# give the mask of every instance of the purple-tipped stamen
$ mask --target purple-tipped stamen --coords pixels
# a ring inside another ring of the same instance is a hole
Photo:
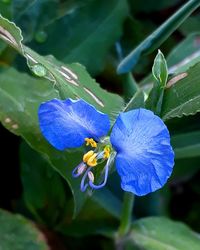
[[[88,186],[88,183],[85,184],[85,181],[88,176],[88,172],[92,169],[90,168],[92,167],[88,168],[84,174],[83,179],[82,177],[80,188],[82,192],[85,192]]]
[[[86,168],[86,164],[83,162],[81,162],[78,166],[74,168],[74,170],[72,172],[72,176],[75,178],[79,177],[81,175],[85,172]]]
[[[105,168],[105,172],[104,179],[103,183],[99,184],[100,185],[95,185],[90,179],[89,183],[90,187],[94,189],[99,189],[105,186],[107,182],[108,175],[110,163],[110,158],[109,158],[106,164]]]

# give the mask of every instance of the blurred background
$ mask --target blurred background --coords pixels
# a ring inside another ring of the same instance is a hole
[[[40,1],[32,0],[0,0],[0,13],[21,28],[25,44],[42,55],[51,54],[65,63],[80,62],[104,89],[123,96],[128,99],[129,88],[123,77],[116,74],[116,69],[120,61],[134,48],[182,6],[187,1],[179,0],[131,0],[127,1],[123,0],[44,0]],[[113,249],[113,242],[101,234],[101,230],[107,231],[108,236],[110,231],[118,226],[118,211],[114,215],[101,205],[102,198],[101,193],[94,198],[90,198],[76,219],[72,221],[72,197],[67,183],[63,181],[59,174],[49,167],[47,161],[34,151],[19,137],[11,133],[0,125],[1,161],[0,188],[0,208],[19,213],[35,221],[48,239],[51,249]],[[177,155],[174,173],[165,187],[159,191],[144,197],[136,197],[133,215],[135,219],[149,216],[160,215],[184,222],[196,232],[200,232],[200,114],[172,119],[167,124],[172,136],[172,144],[177,150]],[[168,66],[171,70],[186,58],[199,60],[198,55],[200,51],[200,10],[198,9],[164,42],[160,48],[167,60]],[[13,67],[22,72],[30,74],[24,58],[18,55],[15,51],[0,40],[0,66],[5,67]],[[152,83],[151,70],[157,50],[148,55],[144,55],[132,72],[137,84],[144,87]],[[109,192],[117,194],[117,202],[122,200],[122,192],[120,188],[118,177],[113,172],[108,184]],[[120,205],[116,210],[120,210]]]

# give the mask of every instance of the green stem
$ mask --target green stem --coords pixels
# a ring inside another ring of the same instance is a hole
[[[134,201],[134,195],[131,193],[125,192],[124,194],[124,198],[122,210],[121,222],[120,225],[119,230],[118,232],[120,237],[124,236],[125,235],[129,232],[132,220],[132,212]]]

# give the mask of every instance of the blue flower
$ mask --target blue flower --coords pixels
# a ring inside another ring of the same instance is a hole
[[[89,187],[96,189],[102,188],[106,184],[110,167],[114,160],[117,171],[121,178],[121,185],[122,189],[140,196],[155,191],[164,185],[172,172],[174,161],[174,153],[170,144],[170,136],[167,128],[161,119],[152,112],[142,108],[133,110],[128,112],[120,113],[108,136],[110,129],[110,124],[108,115],[98,111],[91,105],[82,100],[73,100],[71,99],[63,100],[54,99],[41,104],[39,108],[39,121],[41,132],[51,145],[60,150],[79,147],[85,144],[88,149],[79,165],[73,170],[72,174],[75,178],[82,176],[80,188],[83,192]],[[95,171],[100,163],[106,162],[102,172],[105,176],[101,184],[96,183]]]

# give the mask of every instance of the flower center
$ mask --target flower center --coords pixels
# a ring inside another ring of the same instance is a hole
[[[110,157],[114,155],[114,152],[110,143],[109,138],[110,137],[105,137],[97,143],[93,138],[85,138],[86,146],[90,147],[95,148],[94,150],[90,150],[86,153],[83,156],[82,162],[74,169],[72,173],[73,177],[78,177],[83,174],[83,176],[81,182],[81,191],[85,191],[89,185],[91,188],[98,189],[102,187],[106,184],[108,175],[109,167],[114,157]],[[107,162],[105,166],[102,171],[104,174],[104,180],[101,184],[97,185],[94,184],[95,180],[94,174],[92,171],[93,167],[97,166],[99,162],[100,163],[104,162],[106,160]],[[84,183],[87,181],[88,179],[88,183]]]

